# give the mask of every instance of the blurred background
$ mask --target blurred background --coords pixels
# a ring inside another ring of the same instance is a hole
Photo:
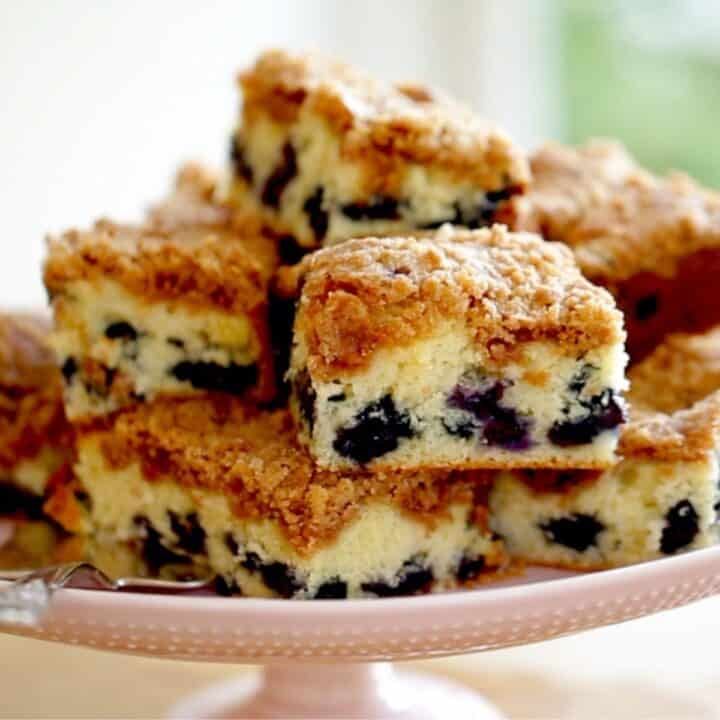
[[[228,138],[237,109],[234,74],[266,46],[325,49],[391,80],[419,80],[446,89],[502,125],[529,149],[549,137],[576,143],[592,135],[619,136],[642,161],[654,170],[684,169],[710,185],[720,186],[720,145],[716,140],[720,103],[720,3],[707,0],[362,0],[171,1],[0,0],[0,158],[0,192],[5,240],[0,251],[0,304],[26,306],[45,302],[38,269],[43,253],[42,235],[71,226],[85,226],[101,214],[130,221],[164,192],[177,164],[193,157],[217,164],[224,162]]]

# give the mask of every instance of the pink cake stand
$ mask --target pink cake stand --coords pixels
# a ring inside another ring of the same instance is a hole
[[[478,694],[451,681],[394,670],[387,661],[460,654],[539,641],[633,619],[713,595],[720,591],[720,546],[622,569],[580,575],[535,569],[504,583],[488,585],[475,590],[409,598],[343,601],[296,601],[113,593],[94,590],[71,589],[58,591],[40,627],[3,626],[4,632],[111,651],[183,660],[254,663],[265,666],[257,679],[241,679],[178,702],[169,715],[174,718],[323,718],[496,720],[502,716]]]

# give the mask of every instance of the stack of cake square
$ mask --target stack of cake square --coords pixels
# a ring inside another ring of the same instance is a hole
[[[280,263],[289,264],[314,247],[371,231],[429,231],[450,219],[474,227],[491,222],[496,210],[528,182],[527,161],[503,134],[449,102],[416,89],[386,87],[333,62],[268,53],[245,78],[245,120],[233,142],[233,167],[237,173],[224,199],[216,181],[195,167],[181,171],[175,192],[135,228],[102,221],[89,231],[72,231],[51,240],[44,274],[56,321],[52,341],[65,382],[65,405],[76,435],[73,491],[54,492],[51,505],[57,517],[76,519],[69,529],[143,544],[143,552],[158,563],[189,560],[220,575],[225,589],[251,595],[317,598],[399,595],[466,582],[507,563],[501,540],[494,536],[487,519],[487,489],[471,469],[456,470],[446,463],[322,464],[302,441],[282,393],[283,359],[290,351],[289,321],[278,313],[293,303],[270,297]],[[368,117],[354,116],[337,125],[336,112],[351,112],[362,96],[368,104]],[[290,111],[305,92],[308,122]],[[468,247],[485,245],[491,236],[480,235]],[[84,508],[77,512],[77,487],[82,488]],[[331,152],[338,152],[338,168],[329,166]]]
[[[89,229],[50,238],[44,276],[54,314],[55,385],[62,385],[71,460],[46,489],[46,511],[70,531],[136,546],[150,567],[189,562],[215,574],[226,592],[292,598],[381,597],[452,588],[501,573],[512,560],[591,568],[634,562],[714,543],[720,374],[711,361],[720,336],[667,335],[707,328],[719,320],[710,311],[700,319],[665,303],[677,301],[688,271],[714,247],[720,201],[686,179],[659,180],[641,170],[618,145],[595,143],[579,150],[549,145],[529,160],[502,132],[447,97],[419,86],[388,86],[327,58],[270,51],[239,78],[244,95],[241,121],[232,137],[230,179],[222,180],[195,165],[182,168],[173,192],[136,227],[102,220]],[[670,239],[683,228],[694,243],[658,242],[653,223],[662,208]],[[639,362],[630,371],[630,421],[625,408],[625,319],[631,348]],[[654,299],[638,298],[647,272],[665,276]],[[647,332],[638,319],[653,303],[660,318]],[[663,362],[677,368],[677,390],[664,386]],[[630,254],[637,266],[629,271],[620,260]]]

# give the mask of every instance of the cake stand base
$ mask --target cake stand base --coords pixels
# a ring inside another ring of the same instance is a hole
[[[503,716],[477,693],[450,680],[434,676],[394,670],[389,663],[321,665],[305,664],[300,660],[293,664],[266,666],[261,674],[239,679],[210,688],[177,704],[168,715],[172,720],[267,718],[302,720],[344,719],[389,720],[501,720]]]

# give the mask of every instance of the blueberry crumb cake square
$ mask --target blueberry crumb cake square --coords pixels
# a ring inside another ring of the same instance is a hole
[[[358,239],[316,252],[303,260],[290,370],[291,404],[300,436],[320,465],[327,467],[512,467],[605,468],[613,463],[618,430],[624,419],[623,400],[625,357],[622,317],[608,293],[583,279],[567,248],[529,234],[511,234],[502,226],[472,231],[446,226],[428,236]]]
[[[70,429],[65,417],[62,401],[62,380],[47,342],[51,323],[39,316],[1,313],[0,318],[0,515],[22,510],[32,515],[40,513],[44,497],[55,474],[61,471],[71,457]]]
[[[401,232],[411,229],[435,228],[447,221],[472,228],[488,225],[512,196],[522,192],[529,179],[527,159],[502,131],[471,113],[467,108],[429,89],[417,86],[383,84],[351,67],[318,54],[293,55],[277,50],[264,53],[238,80],[243,92],[242,121],[232,141],[231,157],[233,178],[230,196],[238,203],[252,202],[281,233],[288,233],[304,248],[333,244],[350,237]]]
[[[405,595],[460,586],[497,571],[507,562],[502,545],[488,529],[486,486],[468,474],[445,472],[352,474],[319,470],[296,440],[288,411],[256,411],[231,398],[213,397],[163,400],[119,411],[108,426],[87,427],[78,432],[76,476],[87,495],[85,528],[95,536],[122,542],[141,541],[148,566],[188,562],[216,573],[225,592],[254,596],[321,599]]]
[[[491,527],[505,539],[510,553],[528,562],[583,569],[596,569],[649,560],[715,544],[718,540],[718,511],[720,501],[720,335],[717,329],[703,335],[673,335],[629,372],[631,416],[621,433],[618,464],[603,472],[573,471],[528,471],[502,472],[496,476],[490,497]]]
[[[252,218],[205,216],[215,224],[196,224],[167,206],[157,209],[149,225],[132,227],[101,220],[88,231],[73,230],[51,240],[43,274],[56,321],[52,341],[64,376],[66,411],[73,421],[105,414],[131,403],[150,401],[158,395],[214,391],[265,401],[273,397],[274,381],[267,320],[268,288],[276,264],[275,245]]]
[[[628,335],[628,351],[633,361],[640,360],[662,341],[665,335],[675,332],[701,332],[720,322],[720,305],[717,301],[716,277],[720,271],[720,193],[707,190],[680,172],[659,178],[638,167],[619,144],[595,141],[577,149],[552,144],[540,149],[531,159],[534,182],[526,196],[515,199],[514,228],[541,232],[549,240],[560,241],[572,247],[581,270],[592,281],[609,289],[625,315]]]

